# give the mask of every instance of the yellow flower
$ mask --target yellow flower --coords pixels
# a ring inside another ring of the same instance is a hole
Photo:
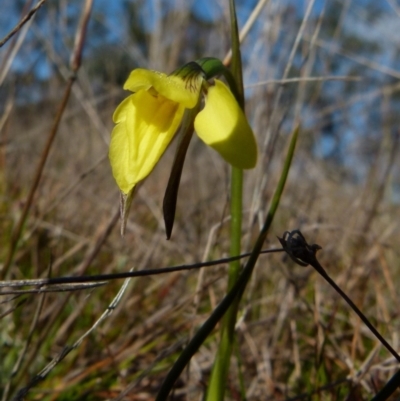
[[[204,91],[204,108],[195,116],[194,125],[198,136],[208,145],[216,150],[227,162],[236,167],[244,169],[254,168],[257,160],[257,147],[254,136],[245,116],[228,87],[222,81],[216,80],[211,84],[205,81],[203,73],[196,71],[174,75],[167,75],[159,72],[142,69],[133,70],[123,88],[135,93],[126,98],[116,109],[113,119],[116,124],[112,133],[109,156],[114,178],[123,194],[129,194],[137,183],[144,179],[152,170],[166,149],[180,125],[185,109],[193,109],[201,99],[201,95]]]

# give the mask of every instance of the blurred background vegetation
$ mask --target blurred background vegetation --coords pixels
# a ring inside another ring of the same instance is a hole
[[[246,173],[243,244],[249,250],[258,231],[280,173],[290,131],[296,122],[301,122],[301,135],[287,186],[266,247],[278,247],[276,235],[297,228],[324,248],[319,255],[322,264],[397,350],[399,346],[399,214],[400,188],[398,146],[400,110],[400,5],[398,0],[237,0],[240,28],[255,16],[242,47],[247,114],[259,141],[260,159],[256,169]],[[118,223],[119,194],[108,164],[107,151],[114,108],[126,95],[121,87],[132,69],[141,67],[170,72],[184,63],[207,55],[223,59],[229,50],[229,17],[227,1],[142,0],[94,1],[78,76],[20,238],[8,279],[18,279],[106,273],[146,269],[220,258],[227,254],[229,167],[195,137],[191,143],[182,178],[173,238],[166,242],[162,214],[162,200],[174,152],[170,148],[155,171],[141,187],[134,200],[125,238],[119,236]],[[393,374],[396,364],[332,290],[308,268],[300,268],[281,255],[261,257],[239,312],[238,349],[233,360],[227,399],[240,400],[241,381],[248,400],[320,399],[341,401],[351,392],[354,401],[368,399]],[[166,372],[185,343],[225,293],[226,265],[192,272],[133,279],[116,310],[42,380],[29,391],[27,399],[152,400]],[[38,164],[70,74],[69,61],[84,2],[76,0],[47,0],[34,17],[0,49],[0,268],[7,258],[12,232],[21,215]],[[72,293],[3,295],[0,301],[0,388],[6,401],[30,382],[52,359],[91,328],[115,296],[123,282],[114,281],[100,288]],[[214,336],[200,349],[174,393],[173,400],[201,400],[218,343]],[[36,3],[29,0],[1,0],[0,37],[1,40]]]

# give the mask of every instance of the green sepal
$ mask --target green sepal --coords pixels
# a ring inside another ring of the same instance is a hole
[[[183,79],[183,80],[187,80],[200,75],[204,78],[205,78],[205,73],[201,66],[196,62],[192,61],[191,61],[173,71],[170,75],[171,76],[177,76]]]
[[[230,72],[220,60],[216,58],[212,57],[205,57],[200,59],[196,60],[196,64],[199,65],[204,72],[205,74],[205,78],[208,80],[220,75],[224,75],[226,69]]]
[[[236,83],[234,76],[229,68],[224,65],[221,60],[213,57],[205,57],[195,61],[201,67],[205,74],[205,78],[208,80],[223,75],[229,87],[238,103],[243,109],[243,96],[241,96]]]

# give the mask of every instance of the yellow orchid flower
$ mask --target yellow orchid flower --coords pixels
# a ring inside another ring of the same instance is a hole
[[[208,145],[213,148],[230,164],[241,169],[254,168],[257,160],[257,145],[252,131],[243,112],[228,87],[221,81],[215,79],[213,83],[207,82],[201,69],[198,65],[195,69],[182,69],[180,73],[169,75],[159,72],[142,69],[133,70],[123,88],[135,93],[126,98],[116,109],[113,119],[116,124],[112,133],[109,152],[109,157],[114,177],[122,193],[126,195],[130,193],[136,184],[142,180],[152,171],[176,133],[182,121],[185,109],[193,109],[200,101],[204,92],[204,108],[195,116],[194,127],[199,137]]]

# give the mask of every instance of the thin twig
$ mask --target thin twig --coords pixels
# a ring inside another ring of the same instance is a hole
[[[177,266],[152,269],[147,269],[139,271],[133,271],[109,274],[93,275],[73,277],[73,276],[39,279],[15,280],[10,280],[0,281],[0,288],[7,287],[41,286],[50,285],[55,285],[71,283],[78,283],[103,282],[111,280],[148,276],[195,269],[228,263],[234,260],[238,260],[250,256],[252,253],[245,253],[235,257],[224,258],[216,260],[186,265],[181,265]],[[260,253],[271,253],[282,252],[285,250],[281,248],[262,250]]]
[[[71,54],[70,61],[70,67],[73,72],[76,73],[80,67],[81,63],[83,50],[87,31],[87,27],[89,22],[93,3],[93,0],[86,0],[84,5],[79,23],[76,32],[74,45],[73,50]]]
[[[319,39],[315,43],[319,48],[327,49],[332,52],[347,58],[352,61],[358,64],[379,72],[386,75],[399,79],[400,75],[399,71],[393,68],[388,67],[365,57],[359,55],[343,49],[342,47],[333,43]],[[311,39],[309,36],[305,35],[303,39],[306,41],[310,41]]]
[[[50,131],[38,166],[26,201],[25,202],[23,210],[16,227],[11,236],[7,257],[1,272],[1,278],[5,278],[10,268],[21,233],[32,204],[34,196],[38,187],[47,159],[65,109],[71,92],[72,86],[76,78],[73,74],[67,83],[63,97],[52,127]]]
[[[12,263],[15,251],[17,247],[23,228],[32,205],[34,196],[39,185],[46,162],[60,123],[70,96],[73,85],[76,79],[76,73],[80,66],[85,37],[92,6],[92,0],[86,0],[79,25],[77,29],[74,47],[70,62],[70,66],[72,73],[67,82],[63,97],[57,113],[51,130],[50,131],[38,165],[34,176],[32,185],[16,228],[12,234],[8,251],[7,258],[2,269],[0,277],[4,279],[7,275]],[[41,0],[42,4],[46,0]]]
[[[32,17],[43,5],[47,0],[40,0],[36,6],[26,14],[14,28],[0,41],[0,48],[25,25],[25,23],[29,21]]]

